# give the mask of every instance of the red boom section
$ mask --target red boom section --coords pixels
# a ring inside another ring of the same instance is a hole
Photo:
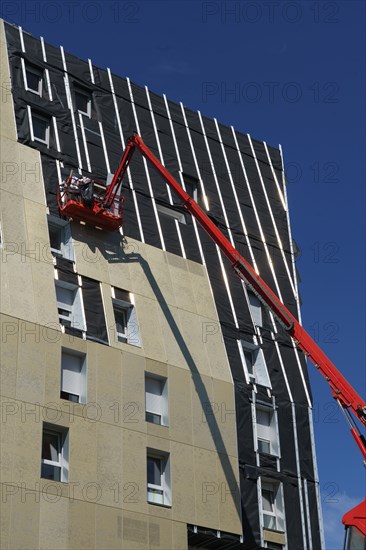
[[[254,270],[197,204],[183,189],[145,144],[139,134],[130,138],[112,182],[106,199],[106,203],[113,200],[120,186],[129,164],[136,148],[150,162],[162,177],[173,189],[183,202],[185,208],[199,223],[229,260],[234,270],[255,292],[261,300],[275,315],[284,326],[299,347],[306,354],[330,385],[334,397],[345,410],[351,410],[364,426],[366,426],[366,403],[353,388],[321,349],[269,287]],[[366,461],[366,444],[364,439],[357,428],[352,424],[351,432]]]

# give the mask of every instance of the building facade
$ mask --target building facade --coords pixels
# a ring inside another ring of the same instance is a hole
[[[116,169],[128,137],[137,132],[187,192],[196,200],[229,240],[250,263],[298,319],[301,313],[281,151],[217,122],[97,67],[6,23],[1,28],[1,71],[3,100],[1,104],[1,180],[2,454],[2,548],[192,549],[196,548],[317,550],[324,547],[312,423],[311,396],[304,357],[272,315],[238,279],[214,243],[188,214],[148,163],[136,154],[124,182],[124,230],[111,233],[59,217],[57,190],[71,173],[105,183]]]

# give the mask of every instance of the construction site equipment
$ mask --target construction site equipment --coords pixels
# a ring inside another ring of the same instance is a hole
[[[366,441],[354,420],[360,421],[366,427],[366,403],[359,395],[316,343],[253,268],[236,249],[201,208],[194,199],[190,197],[146,145],[138,134],[130,137],[112,181],[103,194],[96,194],[93,206],[85,206],[81,200],[77,201],[69,197],[67,190],[60,194],[60,211],[62,215],[112,231],[122,226],[122,210],[123,200],[120,194],[122,182],[136,149],[148,160],[181,200],[185,209],[194,217],[230,261],[233,269],[246,285],[272,313],[293,339],[295,343],[312,362],[329,384],[334,398],[342,409],[349,424],[351,433],[366,462]],[[346,540],[347,550],[359,549],[354,541],[361,538],[364,545],[366,538],[366,498],[365,501],[345,515],[343,519],[349,534]]]

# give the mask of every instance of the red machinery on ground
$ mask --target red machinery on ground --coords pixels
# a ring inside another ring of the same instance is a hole
[[[351,432],[366,462],[366,441],[355,423],[356,418],[366,427],[366,403],[358,394],[316,343],[252,267],[240,254],[198,205],[183,189],[145,144],[139,134],[130,138],[112,182],[104,191],[96,193],[92,205],[86,206],[81,199],[69,192],[67,185],[59,194],[59,205],[61,214],[112,232],[122,226],[122,212],[123,200],[120,194],[123,179],[136,149],[147,159],[181,199],[184,207],[199,223],[229,260],[235,272],[255,293],[261,301],[276,317],[288,332],[298,346],[313,363],[330,385],[333,396],[341,407],[349,424]],[[364,550],[366,538],[366,500],[344,516],[343,521],[347,529],[347,550]]]

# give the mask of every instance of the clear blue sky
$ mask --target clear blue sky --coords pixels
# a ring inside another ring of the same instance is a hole
[[[360,393],[365,394],[365,99],[365,3],[360,1],[329,2],[297,1],[128,1],[22,2],[13,0],[3,3],[2,16],[56,45],[62,44],[66,50],[103,67],[109,66],[113,72],[135,81],[203,113],[275,146],[282,144],[290,182],[288,188],[293,234],[302,251],[298,264],[302,278],[303,318],[305,327],[312,332],[337,366]],[[339,550],[342,544],[343,530],[337,518],[364,497],[365,477],[361,457],[340,414],[335,407],[328,386],[310,366],[315,412],[315,429],[328,550]]]

